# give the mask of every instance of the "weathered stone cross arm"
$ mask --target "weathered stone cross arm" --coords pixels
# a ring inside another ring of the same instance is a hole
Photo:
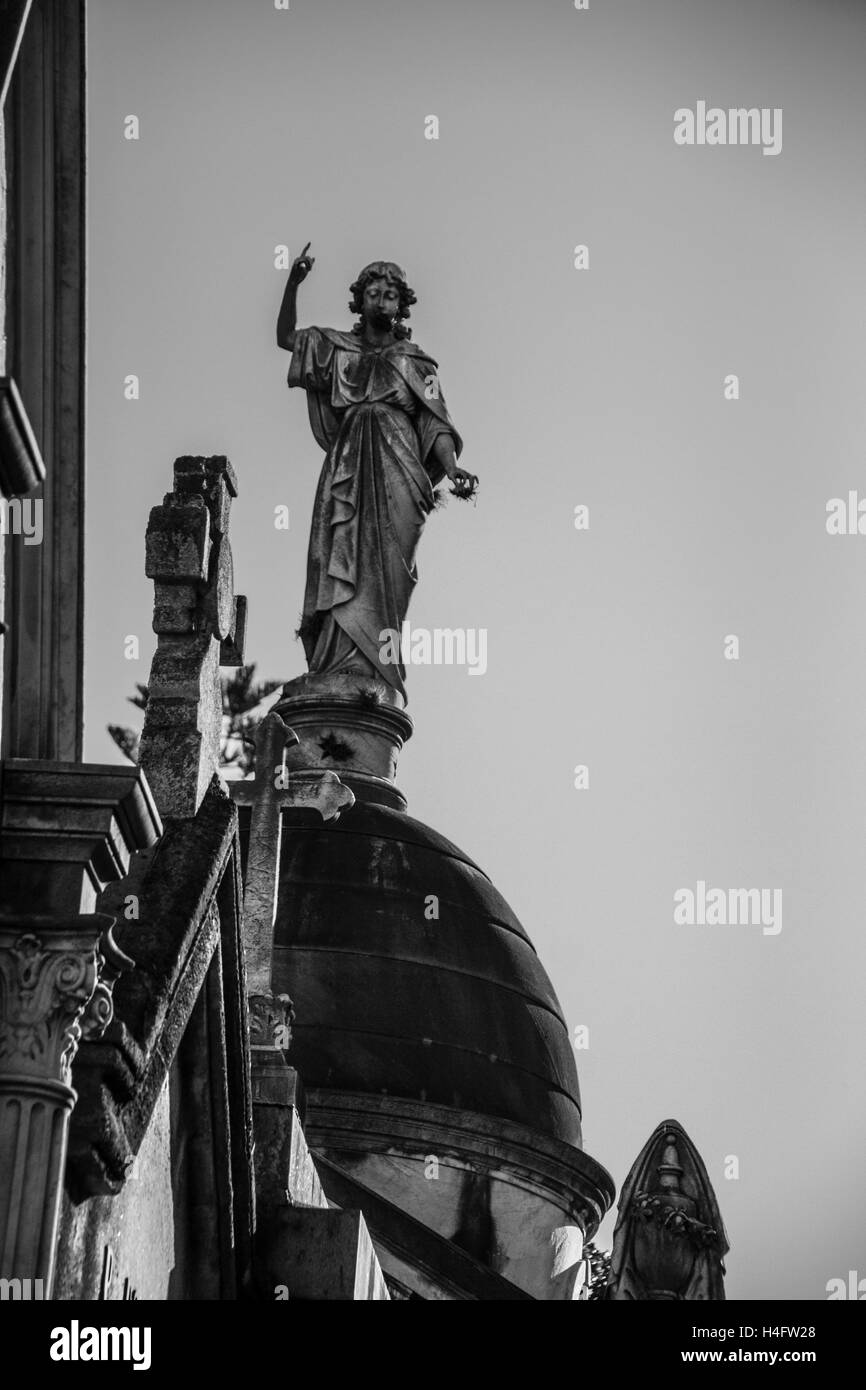
[[[146,573],[155,587],[153,628],[158,640],[151,670],[139,758],[163,818],[190,818],[195,815],[214,775],[219,775],[222,702],[219,667],[242,665],[246,615],[246,598],[234,594],[232,556],[228,533],[231,502],[237,495],[237,480],[228,458],[220,457],[180,457],[174,463],[174,488],[151,513],[146,535]]]

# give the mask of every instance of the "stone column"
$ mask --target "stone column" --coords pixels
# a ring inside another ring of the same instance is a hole
[[[77,1097],[70,1083],[72,1062],[82,1035],[99,1036],[112,1018],[111,988],[120,971],[132,964],[115,945],[110,932],[114,919],[104,914],[62,917],[30,917],[25,924],[11,917],[0,918],[0,1204],[0,1278],[38,1281],[36,1297],[50,1298],[70,1113]]]

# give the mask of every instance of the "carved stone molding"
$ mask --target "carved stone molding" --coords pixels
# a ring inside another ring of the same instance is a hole
[[[291,1042],[291,1026],[296,1015],[289,995],[253,994],[248,998],[249,1012],[250,1046],[252,1050],[276,1051],[285,1054],[289,1049]]]
[[[36,1078],[69,1086],[72,1061],[82,1034],[82,1019],[99,982],[100,961],[110,960],[114,979],[128,961],[115,947],[110,934],[113,919],[101,913],[61,920],[32,918],[23,930],[21,921],[0,920],[0,1079]],[[110,1020],[110,990],[107,1009],[102,995],[96,1012]]]
[[[82,1038],[90,1043],[102,1038],[114,1016],[114,1006],[113,993],[116,982],[124,972],[134,968],[134,961],[116,945],[110,924],[102,934],[99,942],[97,960],[97,981],[92,994],[85,1008],[81,1023]]]

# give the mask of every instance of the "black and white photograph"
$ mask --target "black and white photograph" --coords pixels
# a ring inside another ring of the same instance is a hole
[[[333,1334],[311,1303],[533,1301],[644,1305],[573,1314],[580,1364],[600,1375],[716,1363],[833,1367],[854,1327],[838,1303],[866,1301],[866,893],[866,390],[866,2],[825,0],[0,0],[0,1365],[13,1383],[15,1319],[33,1328],[21,1353],[52,1382],[93,1370],[239,1374],[254,1325],[274,1349]],[[398,1329],[391,1366],[403,1380],[419,1353]]]

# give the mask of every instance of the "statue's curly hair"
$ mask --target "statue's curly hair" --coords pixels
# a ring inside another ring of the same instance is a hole
[[[403,321],[410,317],[410,306],[417,302],[417,296],[407,283],[405,273],[399,266],[392,262],[381,261],[368,264],[360,273],[358,277],[350,286],[351,297],[349,304],[350,313],[362,314],[364,293],[371,280],[383,278],[398,288],[398,310],[393,329],[395,337],[406,339],[411,337],[411,330],[404,326]],[[363,330],[363,321],[353,325],[352,332],[359,335]]]

